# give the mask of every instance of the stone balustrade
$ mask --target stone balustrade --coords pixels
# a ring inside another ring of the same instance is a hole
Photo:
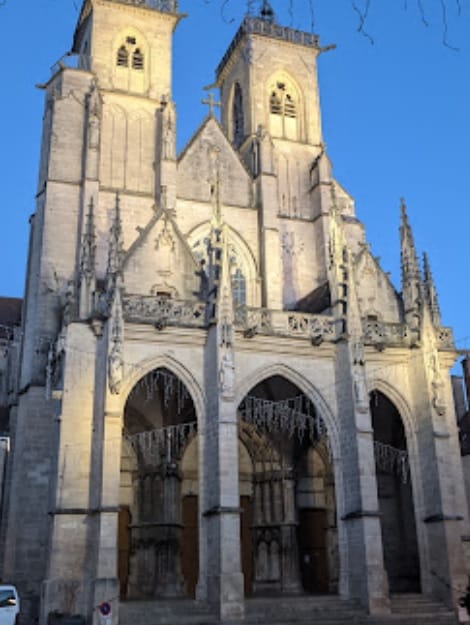
[[[291,311],[278,311],[261,308],[243,307],[238,307],[235,316],[235,325],[243,327],[246,337],[257,334],[282,336],[292,338],[308,339],[318,344],[324,341],[335,341],[338,335],[336,321],[332,316],[310,314]]]
[[[392,346],[409,346],[409,333],[408,326],[403,323],[398,323],[384,322],[376,320],[363,320],[363,328],[364,344],[373,346],[379,349]]]
[[[170,325],[193,327],[205,327],[205,303],[197,300],[178,300],[154,296],[134,295],[125,295],[123,298],[123,314],[126,321],[148,324],[152,324],[158,327],[164,327]]]

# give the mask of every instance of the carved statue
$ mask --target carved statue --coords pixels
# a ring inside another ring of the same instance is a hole
[[[110,392],[113,394],[118,394],[120,393],[123,376],[123,369],[124,365],[123,361],[121,348],[118,342],[114,342],[113,347],[109,355],[108,362],[108,379]]]
[[[98,149],[100,140],[100,125],[101,105],[97,88],[95,83],[93,83],[87,97],[88,125],[88,147],[92,149]]]
[[[363,366],[365,362],[364,357],[364,347],[362,342],[360,341],[355,341],[353,344],[353,364]]]
[[[175,128],[173,119],[172,114],[170,110],[163,113],[162,126],[162,154],[163,158],[171,160],[175,159]]]
[[[221,360],[219,374],[219,387],[222,397],[228,399],[232,399],[234,394],[234,369],[233,356],[227,353],[223,355]]]
[[[369,408],[369,397],[366,382],[363,373],[354,366],[353,373],[353,380],[354,392],[357,410],[360,412],[366,412]]]
[[[220,345],[223,347],[232,347],[233,341],[233,331],[232,326],[228,318],[224,317],[221,325],[220,332]]]

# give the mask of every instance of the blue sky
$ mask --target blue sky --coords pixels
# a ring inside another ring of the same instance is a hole
[[[364,222],[371,247],[399,289],[399,197],[405,197],[419,252],[428,251],[439,293],[444,323],[453,326],[459,348],[470,348],[468,265],[470,206],[467,187],[470,176],[470,39],[470,0],[445,0],[446,18],[444,22],[441,0],[421,0],[428,26],[423,23],[418,0],[372,0],[365,30],[374,38],[374,44],[357,30],[359,20],[350,0],[313,0],[315,28],[323,45],[337,43],[337,49],[320,55],[319,67],[324,137],[337,179],[355,197],[357,216]],[[3,96],[0,100],[0,172],[0,215],[2,230],[0,289],[2,295],[21,296],[23,291],[29,215],[33,212],[44,94],[33,86],[49,77],[50,67],[70,48],[79,0],[8,0],[0,9],[0,61]],[[239,0],[229,0],[221,14],[222,0],[181,0],[180,9],[188,14],[176,31],[174,46],[174,93],[178,114],[178,144],[181,148],[204,118],[207,109],[199,102],[206,95],[201,88],[213,81],[215,67],[232,39],[248,3]],[[311,31],[312,17],[308,0],[293,0],[294,12],[290,13],[288,0],[271,0],[280,23]],[[356,0],[357,7],[365,6],[367,0]]]

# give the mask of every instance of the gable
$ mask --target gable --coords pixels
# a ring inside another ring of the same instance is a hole
[[[170,296],[175,299],[193,299],[193,291],[197,290],[197,281],[194,273],[198,267],[184,238],[170,215],[163,210],[159,210],[141,230],[139,236],[129,249],[124,260],[124,283],[129,294]]]
[[[177,188],[178,198],[206,202],[211,202],[211,185],[218,175],[220,182],[220,199],[223,205],[249,207],[253,204],[252,180],[237,154],[229,143],[217,121],[209,116],[179,157],[177,176]]]
[[[356,258],[355,271],[357,297],[362,316],[372,315],[385,322],[395,322],[397,323],[401,321],[401,304],[400,297],[391,283],[387,274],[385,273],[371,253],[368,246],[364,246],[362,250]]]

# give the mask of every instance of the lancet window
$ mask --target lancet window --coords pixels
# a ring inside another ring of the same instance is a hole
[[[132,60],[132,65],[133,69],[139,70],[143,70],[144,68],[144,57],[140,49],[136,48],[133,53]]]
[[[282,115],[293,118],[297,117],[296,105],[294,96],[288,89],[287,85],[283,82],[277,81],[275,89],[272,90],[270,98],[270,112],[273,114]]]
[[[287,80],[281,79],[277,79],[270,85],[269,94],[270,129],[273,136],[283,137],[289,139],[298,140],[298,113],[299,101],[297,91]]]
[[[237,305],[242,306],[246,305],[246,279],[243,273],[238,267],[232,275],[232,291],[234,303]]]
[[[243,140],[244,136],[244,126],[243,103],[243,97],[242,90],[239,83],[235,83],[233,99],[233,142],[236,147],[240,146]]]
[[[120,67],[129,67],[129,60],[131,57],[131,67],[135,70],[144,70],[144,55],[141,49],[137,45],[136,38],[128,36],[123,44],[118,49],[116,57],[116,65]]]
[[[118,49],[117,56],[117,65],[123,67],[127,67],[128,65],[129,54],[127,48],[123,45]]]

